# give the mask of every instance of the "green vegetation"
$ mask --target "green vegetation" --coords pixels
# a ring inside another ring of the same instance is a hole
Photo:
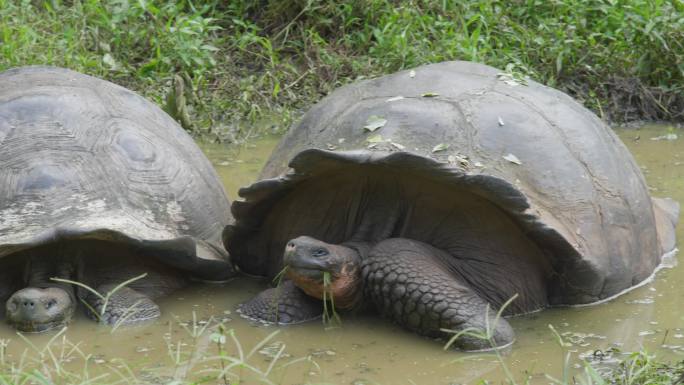
[[[565,339],[552,325],[548,325],[562,353],[558,356],[562,359],[560,376],[556,377],[548,373],[543,374],[544,379],[551,385],[673,385],[684,383],[684,361],[669,363],[657,360],[651,355],[644,351],[622,354],[619,349],[610,348],[605,351],[597,350],[590,357],[579,357],[582,365],[576,365],[577,370],[573,370],[571,366],[573,356],[577,351],[575,345]],[[493,353],[505,376],[505,385],[527,385],[534,383],[533,374],[527,371],[523,372],[523,378],[519,381],[505,362],[500,349],[493,349]],[[490,342],[492,347],[496,346],[491,337],[491,332],[501,314],[500,310],[493,325],[488,325],[488,331],[469,330],[456,334],[445,346],[445,350],[450,347],[460,335],[467,335]],[[488,380],[482,380],[479,385],[489,385]],[[454,361],[464,361],[463,357]],[[464,359],[473,359],[472,355]]]
[[[125,281],[118,284],[107,293],[101,293],[89,286],[83,283],[66,279],[58,278],[50,278],[51,281],[61,282],[80,287],[92,293],[102,301],[102,306],[99,312],[91,306],[87,301],[82,298],[79,298],[80,302],[87,308],[89,313],[101,323],[104,314],[106,313],[107,307],[113,295],[124,287],[147,276],[147,272]],[[123,315],[112,327],[112,333],[116,331],[120,326],[126,323],[128,319],[134,315],[139,311],[138,306],[141,301],[137,301],[132,305],[124,310]]]
[[[680,361],[675,363],[669,363],[657,361],[651,356],[644,352],[635,352],[619,363],[617,367],[606,376],[607,378],[603,383],[611,384],[630,385],[665,384],[681,384],[684,379],[684,361]]]
[[[341,319],[339,315],[336,311],[334,300],[332,285],[332,278],[330,272],[323,272],[323,308],[322,319],[324,324],[329,325],[334,325],[338,326],[342,324]]]
[[[215,384],[228,385],[247,383],[279,384],[288,383],[288,373],[306,372],[320,374],[322,370],[310,355],[293,359],[286,351],[286,345],[274,340],[280,330],[274,331],[250,348],[243,346],[234,330],[211,319],[206,322],[198,320],[193,313],[193,320],[188,323],[180,322],[170,325],[165,337],[166,353],[156,356],[153,361],[111,358],[91,354],[84,350],[82,344],[71,341],[65,335],[66,327],[55,334],[47,343],[39,346],[21,334],[14,340],[0,340],[0,385],[18,385],[39,384],[43,385],[72,384],[77,385],[96,384],[100,385],[158,383],[181,385]],[[643,385],[656,384],[671,385],[680,384],[684,378],[684,361],[671,364],[660,362],[644,352],[637,352],[626,355],[618,363],[584,362],[581,370],[571,370],[571,344],[566,341],[550,326],[557,338],[562,354],[558,356],[563,360],[562,373],[557,377],[546,374],[543,382],[558,385]],[[505,384],[510,385],[537,383],[530,373],[525,372],[520,380],[508,369],[500,353],[496,351],[496,357],[506,376]],[[18,346],[24,353],[14,356],[7,351]],[[471,354],[459,361],[477,358]],[[303,384],[316,384],[305,378]],[[174,328],[182,331],[180,335],[173,333]],[[481,380],[478,384],[487,385],[489,381]],[[616,351],[609,354],[620,354]]]
[[[321,372],[311,355],[292,360],[285,352],[286,345],[271,340],[280,332],[275,331],[249,349],[240,342],[234,330],[212,320],[200,322],[194,317],[191,324],[180,323],[171,326],[168,335],[172,336],[172,327],[183,329],[183,336],[165,339],[167,349],[165,357],[157,357],[164,361],[162,365],[138,360],[106,359],[83,351],[81,344],[70,341],[65,335],[66,327],[57,333],[43,346],[38,346],[19,333],[17,341],[0,340],[0,385],[23,385],[36,384],[47,385],[70,384],[78,385],[95,384],[99,385],[156,384],[190,385],[207,384],[233,385],[253,381],[257,383],[274,385],[282,383],[288,369],[293,366],[299,366],[308,372]],[[7,353],[9,348],[17,345],[25,349],[17,358]]]
[[[250,128],[257,119],[272,122],[274,131],[283,129],[303,110],[335,88],[349,82],[431,62],[460,59],[483,62],[567,91],[605,118],[620,121],[639,119],[684,120],[684,2],[680,0],[482,0],[460,1],[397,0],[321,1],[305,0],[164,1],[128,0],[0,0],[0,70],[20,65],[45,64],[64,66],[116,82],[144,94],[164,107],[195,134],[208,134],[220,140],[237,141],[252,133]]]
[[[199,121],[197,125],[206,128],[216,126],[209,120],[212,115],[202,104],[220,96],[211,95],[214,81],[222,76],[215,58],[218,48],[210,44],[225,41],[218,34],[220,27],[210,15],[219,13],[212,5],[196,7],[184,2],[154,2],[117,0],[107,1],[89,0],[64,2],[60,1],[0,0],[0,70],[17,66],[42,64],[62,66],[107,79],[137,91],[161,104],[175,74],[192,81],[193,99],[193,112]]]
[[[605,351],[597,350],[591,356],[579,357],[582,365],[577,367],[582,369],[574,372],[571,367],[573,353],[577,353],[576,346],[561,335],[551,323],[548,327],[561,351],[560,355],[562,362],[560,376],[556,377],[548,373],[544,374],[545,379],[552,385],[647,385],[653,384],[672,385],[684,383],[684,361],[672,364],[655,360],[655,357],[642,350],[637,352],[622,354],[619,349],[610,348]],[[501,354],[508,347],[497,347],[493,337],[493,333],[504,311],[517,296],[516,294],[500,307],[491,325],[487,323],[486,330],[468,328],[458,332],[447,330],[443,330],[454,334],[444,346],[445,350],[449,349],[460,337],[466,336],[488,342],[492,349],[490,353],[494,355],[505,377],[505,384],[510,385],[530,384],[532,380],[532,374],[526,371],[522,381],[518,381]],[[488,385],[489,381],[483,380],[480,385]],[[463,357],[454,361],[462,361]]]

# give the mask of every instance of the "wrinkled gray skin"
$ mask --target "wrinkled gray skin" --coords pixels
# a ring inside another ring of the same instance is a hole
[[[283,324],[301,322],[317,318],[321,315],[321,301],[301,301],[303,293],[321,300],[324,289],[323,272],[329,272],[332,278],[331,290],[337,309],[352,310],[364,307],[376,309],[386,318],[416,333],[430,337],[448,338],[454,334],[445,330],[458,331],[469,330],[486,334],[489,338],[475,338],[467,334],[461,335],[455,345],[466,351],[476,351],[511,345],[514,340],[514,332],[506,320],[496,317],[497,310],[490,308],[488,303],[466,284],[452,258],[444,252],[424,243],[408,239],[396,238],[387,239],[373,245],[361,243],[346,245],[332,245],[307,237],[299,237],[289,241],[283,262],[288,266],[287,274],[290,279],[284,287],[267,290],[240,307],[241,313],[248,318]]]
[[[5,316],[8,323],[23,332],[41,332],[60,328],[68,324],[77,308],[81,307],[89,317],[108,325],[137,323],[154,319],[160,315],[160,311],[153,299],[166,295],[186,285],[188,281],[182,271],[167,266],[153,259],[140,255],[129,247],[101,241],[82,241],[54,244],[19,253],[5,260],[3,267],[14,279],[2,282],[5,304]],[[122,282],[143,274],[147,276],[116,290],[110,298],[105,309],[103,300],[89,291],[71,284],[56,281],[51,278],[59,278],[83,283],[105,295]]]
[[[102,306],[96,296],[67,284],[59,284],[49,279],[55,277],[81,282],[105,294],[119,283],[144,273],[147,277],[113,294],[101,321],[112,324],[120,320],[124,310],[137,303],[138,310],[126,322],[140,321],[157,317],[159,310],[152,300],[184,285],[188,276],[219,282],[235,274],[221,240],[222,229],[232,221],[228,200],[218,175],[192,139],[174,120],[152,103],[132,92],[112,83],[65,69],[50,67],[25,67],[0,72],[0,299],[7,304],[1,308],[7,321],[24,331],[40,331],[65,325],[83,298],[97,313]]]
[[[262,171],[261,180],[238,192],[244,199],[231,205],[236,222],[224,230],[224,243],[242,272],[273,277],[289,262],[295,263],[288,286],[320,298],[320,271],[330,268],[333,289],[355,287],[355,296],[342,289],[341,298],[357,298],[404,327],[433,336],[440,327],[486,329],[486,304],[494,312],[514,296],[518,297],[504,310],[506,315],[522,314],[552,306],[594,303],[619,294],[650,277],[664,254],[674,249],[679,205],[671,200],[652,198],[637,164],[617,137],[601,120],[564,93],[531,81],[521,84],[500,70],[476,63],[445,61],[341,87],[309,110],[279,143]],[[275,291],[267,291],[242,307],[252,317],[273,320],[275,312],[251,311],[274,303]],[[502,345],[512,341],[510,329],[503,320],[495,333],[495,344]],[[342,266],[360,266],[353,280],[333,261],[352,255],[351,262]],[[459,347],[470,350],[488,346],[464,339]],[[372,132],[364,127],[381,117],[386,123]],[[288,318],[298,315],[290,310],[294,301],[287,297]],[[299,266],[320,263],[318,270]]]

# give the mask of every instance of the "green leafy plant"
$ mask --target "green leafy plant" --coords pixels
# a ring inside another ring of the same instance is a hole
[[[285,130],[302,111],[339,86],[354,81],[424,64],[447,60],[468,60],[489,64],[520,80],[528,78],[566,91],[605,118],[617,121],[640,119],[684,120],[684,8],[679,0],[528,0],[511,3],[500,0],[455,1],[402,0],[390,2],[375,0],[349,1],[274,0],[192,1],[145,0],[67,1],[55,0],[0,0],[0,70],[21,65],[42,64],[63,66],[111,80],[139,92],[162,105],[168,96],[176,96],[173,80],[179,75],[193,98],[186,98],[185,111],[176,117],[194,134],[221,141],[241,142],[250,134]]]

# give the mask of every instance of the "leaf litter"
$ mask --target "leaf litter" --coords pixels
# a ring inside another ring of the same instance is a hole
[[[435,153],[447,150],[449,148],[449,144],[444,143],[440,143],[433,147],[432,152],[433,153]]]
[[[518,165],[522,165],[522,162],[514,155],[510,153],[506,155],[502,158],[510,162]]]
[[[384,127],[387,122],[387,120],[381,117],[376,115],[372,115],[367,119],[366,123],[363,128],[367,131],[369,132],[373,132],[383,127]]]

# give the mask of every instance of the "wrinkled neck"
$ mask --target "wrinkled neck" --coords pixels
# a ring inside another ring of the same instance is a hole
[[[74,262],[65,258],[33,257],[28,259],[24,272],[25,282],[27,287],[44,288],[52,287],[61,289],[65,291],[73,298],[75,294],[73,285],[66,282],[55,281],[51,278],[57,278],[69,280],[76,280],[76,270]]]
[[[345,310],[354,310],[361,307],[363,300],[363,295],[364,285],[362,277],[361,262],[368,254],[372,246],[370,242],[358,242],[350,241],[339,245],[349,249],[348,256],[352,262],[344,265],[343,269],[338,273],[334,280],[332,289],[335,294],[334,300],[335,302],[335,307]]]
[[[357,264],[361,264],[360,263],[362,259],[366,258],[372,247],[374,242],[359,241],[352,240],[345,242],[341,243],[340,245],[348,248],[355,252],[357,255],[355,259]]]

